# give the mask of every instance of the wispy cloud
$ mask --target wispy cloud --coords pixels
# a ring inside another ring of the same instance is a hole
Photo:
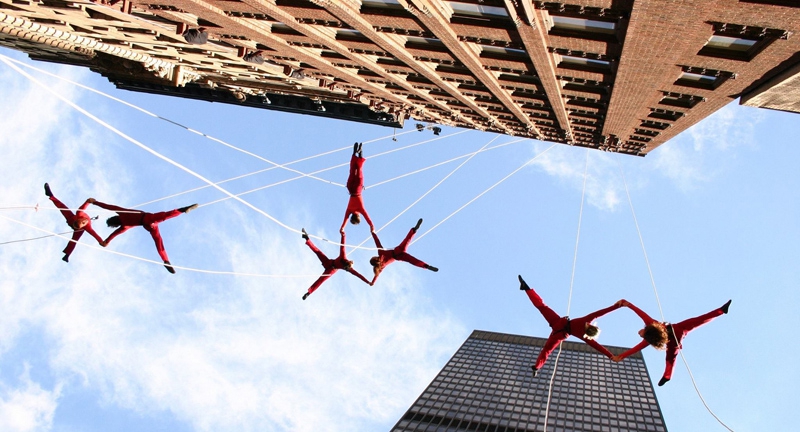
[[[42,389],[38,384],[31,381],[26,364],[25,370],[19,379],[21,385],[15,388],[8,388],[0,382],[0,430],[8,432],[28,432],[45,431],[51,428],[54,415],[60,395],[60,387],[50,391]]]
[[[434,305],[420,287],[418,271],[397,264],[387,271],[375,287],[370,287],[341,271],[305,302],[300,297],[315,277],[279,279],[198,275],[183,271],[172,277],[160,266],[145,264],[79,246],[69,264],[59,261],[62,239],[47,239],[0,248],[0,354],[7,361],[25,361],[9,357],[21,334],[30,329],[45,332],[44,345],[36,348],[47,359],[59,390],[48,392],[32,381],[4,393],[1,409],[12,409],[24,419],[39,419],[10,430],[48,430],[59,399],[72,386],[84,386],[102,395],[103,402],[146,415],[168,411],[196,430],[369,430],[377,423],[394,420],[417,395],[404,383],[429,379],[465,333],[462,323]],[[126,187],[141,181],[136,171],[125,167],[119,156],[105,151],[108,136],[87,125],[24,81],[4,73],[1,78],[24,103],[0,125],[16,132],[0,137],[3,153],[0,191],[6,202],[51,204],[43,197],[42,183],[49,180],[58,196],[71,205],[77,205],[90,194],[112,197],[118,203],[134,202]],[[233,205],[221,213],[209,207],[164,223],[162,232],[173,262],[251,273],[317,275],[322,269],[314,255],[306,249],[300,237]],[[144,231],[133,229],[108,247],[150,258],[155,257],[152,242]],[[52,231],[67,230],[59,213],[42,211],[12,214]],[[40,235],[3,221],[0,234],[4,240]],[[324,251],[335,254],[335,247],[323,243]],[[95,228],[108,234],[100,222]]]
[[[691,189],[710,180],[726,167],[730,159],[735,159],[737,149],[755,146],[755,127],[764,117],[764,112],[731,103],[653,151],[648,157],[654,159],[654,167],[683,190]]]

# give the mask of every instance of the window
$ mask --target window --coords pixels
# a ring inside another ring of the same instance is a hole
[[[649,120],[645,120],[641,123],[640,127],[644,127],[653,129],[664,130],[671,126],[669,123],[658,122]]]
[[[676,85],[713,90],[717,88],[729,78],[735,78],[735,74],[730,72],[685,66],[682,66],[682,72],[678,79],[673,83]]]
[[[609,61],[584,57],[580,57],[569,55],[560,55],[560,60],[557,67],[561,68],[587,71],[592,72],[607,73],[611,70]]]
[[[748,61],[755,57],[758,53],[774,41],[778,39],[786,39],[789,33],[784,30],[763,28],[716,22],[712,22],[714,33],[698,53],[698,55],[722,58],[733,60]]]
[[[455,14],[460,15],[466,15],[488,17],[503,17],[508,18],[508,14],[505,8],[502,7],[490,6],[450,1],[445,2],[452,8]]]
[[[696,104],[700,102],[705,101],[705,98],[698,96],[669,92],[663,92],[664,96],[662,98],[659,102],[659,104],[678,107],[689,108],[693,108]]]
[[[675,111],[667,110],[656,108],[650,108],[651,112],[648,117],[660,119],[673,121],[677,120],[682,117],[685,113]]]
[[[552,21],[552,26],[549,31],[551,35],[613,42],[617,42],[617,21],[609,21],[601,19],[591,19],[583,17],[578,17],[558,15],[548,15]]]

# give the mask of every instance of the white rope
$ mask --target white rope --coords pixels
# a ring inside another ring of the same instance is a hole
[[[346,185],[309,175],[288,167],[288,164],[279,164],[249,151],[237,147],[227,142],[177,122],[154,113],[123,100],[110,95],[82,84],[43,70],[14,59],[9,58],[0,54],[0,56],[8,65],[8,60],[36,71],[61,80],[117,102],[125,105],[149,116],[162,120],[230,148],[270,164],[275,168],[279,168],[302,175],[320,181],[342,187]],[[365,142],[369,143],[394,137],[394,134]],[[401,135],[417,131],[414,129],[398,134]]]
[[[43,84],[24,71],[0,57],[6,64],[65,103],[116,134],[126,140],[156,157],[176,167],[210,185],[221,192],[236,200],[284,228],[295,233],[301,233],[301,231],[293,228],[285,224],[267,213],[235,195],[199,174],[154,150],[103,121],[74,103]],[[308,235],[320,240],[329,241],[320,237]],[[377,248],[368,248],[372,250],[377,250]]]
[[[256,277],[283,278],[306,278],[316,276],[319,274],[295,275],[276,275],[249,273],[242,273],[226,271],[222,271],[206,270],[188,267],[179,266],[170,264],[174,268],[186,271],[209,274]],[[164,266],[164,262],[156,261],[132,255],[119,252],[91,244],[81,243],[81,245],[97,250],[157,265]],[[79,243],[64,235],[52,232],[0,214],[0,218],[49,234],[49,236],[57,236],[72,243]]]
[[[578,249],[581,229],[582,217],[586,188],[586,184],[588,169],[589,150],[587,147],[586,154],[583,184],[577,231],[575,248],[569,292],[567,310],[567,316],[569,316],[571,307],[571,300],[573,292],[574,279],[576,267]],[[544,431],[546,432],[553,386],[562,349],[563,342],[561,340],[554,364],[553,371],[550,380],[548,392],[548,396],[544,420]]]
[[[0,245],[12,244],[13,243],[24,242],[42,239],[55,236],[60,236],[68,234],[69,234],[75,231],[72,230],[61,233],[58,233],[42,236],[30,238],[15,240],[10,241],[0,242]]]
[[[509,174],[482,192],[465,204],[456,210],[432,227],[427,231],[412,241],[411,244],[415,243],[455,215],[481,197],[499,185],[529,164],[534,161],[540,156],[544,154],[556,146],[554,143],[553,145],[537,155]]]
[[[662,322],[666,322],[658,293],[651,268],[644,245],[643,238],[634,210],[629,190],[622,166],[618,159],[616,159],[625,188],[626,193],[629,203],[635,225],[650,276],[653,289],[656,298],[660,313]],[[709,413],[724,427],[729,431],[734,432],[731,428],[724,423],[711,409],[703,397],[692,374],[682,350],[679,350],[679,352],[698,396]],[[680,346],[677,336],[673,332],[672,337],[676,344]]]

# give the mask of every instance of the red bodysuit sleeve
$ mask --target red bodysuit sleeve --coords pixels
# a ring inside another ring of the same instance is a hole
[[[375,231],[372,231],[372,236],[374,240],[376,247],[380,249],[383,249],[383,247]]]
[[[122,226],[118,228],[107,237],[105,241],[107,245],[108,244],[117,236],[121,234],[131,228],[133,228],[130,226]]]
[[[607,358],[611,359],[613,356],[604,346],[593,340],[583,338],[583,341],[590,346],[607,357]]]
[[[370,226],[371,230],[374,230],[374,225],[365,209],[362,209],[362,213],[364,218],[369,226]]]
[[[95,238],[98,243],[102,245],[103,241],[102,237],[101,237],[95,232],[91,226],[91,224],[87,224],[84,228],[84,230],[90,234],[91,236]]]
[[[346,260],[345,241],[346,237],[344,232],[341,233],[340,246],[340,251],[339,255],[342,259]]]
[[[89,206],[90,202],[89,200],[86,200],[83,205],[80,206],[78,210],[81,211],[85,211],[85,209]]]
[[[362,275],[357,271],[351,267],[348,271],[347,269],[347,271],[355,276],[367,284],[371,284],[371,282],[369,281]]]
[[[614,305],[608,307],[594,312],[590,314],[585,316],[586,322],[590,323],[597,318],[601,317],[610,312],[620,308],[622,306],[615,303]]]
[[[99,201],[95,201],[94,204],[95,205],[104,209],[114,211],[130,211],[130,209],[125,208],[114,205],[103,203]]]
[[[629,302],[627,302],[627,307],[628,307],[633,311],[643,320],[644,324],[644,325],[648,325],[655,321],[653,318],[648,315],[643,311],[633,304]]]
[[[627,358],[627,357],[636,353],[640,351],[644,348],[650,344],[645,340],[642,340],[641,342],[634,347],[630,349],[619,355],[620,360]]]

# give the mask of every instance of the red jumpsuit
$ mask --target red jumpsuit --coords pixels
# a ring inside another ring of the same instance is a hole
[[[396,247],[393,249],[384,249],[375,231],[371,232],[378,250],[378,258],[380,262],[380,268],[381,270],[396,260],[407,262],[415,266],[423,268],[429,267],[426,263],[407,253],[406,250],[410,241],[416,232],[415,228],[411,228],[404,240]],[[372,282],[374,283],[380,273],[377,273]]]
[[[352,213],[359,212],[364,218],[372,230],[374,230],[374,226],[370,218],[365,209],[362,197],[363,185],[364,180],[362,167],[366,158],[359,157],[354,154],[351,158],[350,165],[350,171],[347,183],[347,188],[350,194],[350,198],[346,210],[343,222],[341,228],[345,227],[348,218]]]
[[[561,317],[546,305],[541,298],[532,288],[525,291],[533,304],[542,314],[552,329],[552,332],[542,348],[534,366],[538,370],[545,364],[548,357],[561,341],[565,340],[571,335],[579,338],[610,359],[614,356],[607,349],[595,341],[590,339],[585,339],[585,330],[586,324],[622,306],[616,304],[606,308],[597,311],[585,316],[573,319],[569,319],[565,317]]]
[[[677,355],[682,347],[681,342],[686,335],[692,330],[709,322],[724,313],[721,308],[719,308],[697,317],[687,319],[679,323],[673,324],[663,323],[668,329],[668,334],[671,327],[674,339],[671,334],[666,349],[666,365],[662,380],[670,380]],[[656,321],[639,308],[632,304],[628,303],[628,307],[636,313],[643,321],[646,326]],[[650,344],[644,340],[618,357],[623,359],[642,350],[642,349]]]
[[[306,239],[306,244],[317,256],[324,268],[323,274],[314,282],[308,290],[307,296],[309,295],[319,288],[319,286],[340,269],[345,269],[345,264],[348,262],[345,251],[345,234],[342,232],[339,256],[332,260],[330,259],[313,244],[310,239]],[[361,274],[351,267],[347,271],[354,275],[369,285],[371,283]]]
[[[60,211],[64,217],[68,225],[74,229],[72,241],[69,242],[63,251],[65,255],[65,259],[68,259],[84,231],[88,232],[92,236],[102,245],[102,239],[93,229],[91,225],[91,219],[84,211],[90,203],[88,200],[79,208],[75,214],[65,205],[54,196],[48,197]],[[75,223],[80,220],[86,220],[86,225],[81,229],[75,229],[74,228]]]
[[[141,226],[150,233],[155,243],[158,252],[163,261],[169,261],[159,230],[158,224],[168,219],[176,217],[183,213],[176,209],[164,212],[152,213],[124,208],[117,206],[95,201],[95,205],[105,209],[115,211],[120,219],[120,227],[106,238],[106,243],[110,243],[115,237],[133,227],[137,226]]]

